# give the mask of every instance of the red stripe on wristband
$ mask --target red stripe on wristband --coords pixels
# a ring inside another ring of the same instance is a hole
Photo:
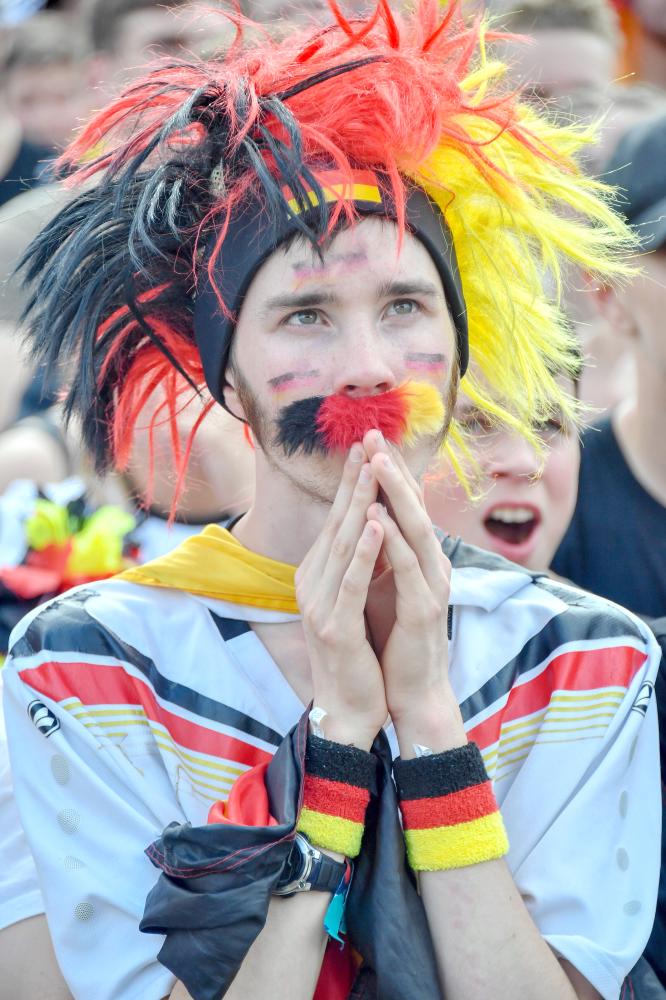
[[[404,829],[429,829],[442,826],[450,826],[479,819],[496,811],[498,806],[489,780],[482,784],[476,785],[438,797],[403,800],[401,804]]]
[[[318,777],[306,773],[304,780],[303,806],[309,810],[359,823],[364,823],[367,806],[370,799],[370,792],[362,787],[352,786],[346,783]]]

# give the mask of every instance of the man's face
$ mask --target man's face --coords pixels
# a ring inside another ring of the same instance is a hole
[[[666,38],[666,6],[662,0],[634,0],[634,7],[644,27],[649,31],[659,36]]]
[[[533,93],[539,101],[556,101],[566,111],[568,102],[572,94],[581,91],[603,91],[615,76],[617,54],[611,42],[588,31],[570,28],[536,30],[530,33],[530,44],[511,44],[506,53],[510,65],[513,78],[526,89],[526,97]]]
[[[12,112],[21,125],[24,136],[30,142],[47,148],[60,149],[71,139],[73,129],[77,127],[85,111],[81,91],[81,78],[79,69],[75,64],[58,63],[49,65],[28,67],[17,67],[12,70],[7,81],[7,99]]]
[[[432,477],[426,487],[426,505],[433,520],[438,526],[454,535],[459,535],[467,542],[495,552],[534,571],[547,569],[569,524],[576,502],[580,456],[578,436],[556,421],[544,426],[542,433],[547,449],[542,469],[539,457],[528,443],[518,435],[493,429],[462,394],[456,407],[456,417],[471,435],[471,444],[482,478],[479,487],[483,494],[480,503],[471,503],[447,461],[442,461],[440,473]],[[571,391],[570,383],[564,387]]]
[[[227,390],[227,402],[234,412],[246,415],[270,466],[315,500],[330,501],[336,493],[345,453],[287,455],[275,442],[278,418],[285,407],[300,399],[338,394],[355,398],[382,394],[411,379],[432,384],[446,399],[455,355],[454,335],[439,276],[430,256],[417,239],[406,233],[399,248],[397,227],[391,222],[367,219],[337,235],[320,260],[306,242],[297,239],[288,249],[276,251],[256,274],[242,307],[234,338],[232,364],[226,375],[237,391]],[[422,475],[438,445],[438,438],[424,438],[404,453],[414,474]]]
[[[253,20],[260,22],[279,22],[297,24],[311,24],[318,21],[322,23],[326,23],[332,21],[332,13],[327,0],[248,0],[245,5],[248,16]],[[341,8],[347,16],[361,13],[374,6],[373,0],[349,0],[340,4]]]
[[[666,312],[666,245],[657,250],[643,255],[639,262],[643,273],[623,289],[618,297],[622,308],[626,314],[629,326],[635,330],[639,351],[653,369],[666,379],[666,336],[664,332],[664,316]]]

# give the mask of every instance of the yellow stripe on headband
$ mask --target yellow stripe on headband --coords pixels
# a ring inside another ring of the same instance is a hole
[[[335,202],[339,200],[362,201],[381,204],[382,199],[379,187],[366,184],[355,184],[351,185],[343,183],[323,187],[325,202]],[[302,210],[301,206],[297,199],[293,198],[288,201],[289,210],[294,214],[300,214]],[[311,206],[314,207],[320,203],[315,191],[308,191],[307,196]]]

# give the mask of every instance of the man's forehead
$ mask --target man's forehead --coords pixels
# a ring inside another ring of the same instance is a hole
[[[340,230],[319,251],[305,237],[299,236],[286,247],[278,250],[276,254],[282,254],[287,268],[293,275],[300,276],[306,271],[320,275],[346,267],[358,268],[364,267],[369,270],[398,270],[401,264],[409,265],[411,271],[420,264],[422,269],[432,266],[430,256],[423,246],[412,234],[405,232],[401,240],[397,225],[390,219],[368,218]]]

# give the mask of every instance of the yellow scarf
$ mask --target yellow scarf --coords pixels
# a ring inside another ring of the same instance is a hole
[[[216,525],[209,525],[199,534],[187,539],[170,553],[141,566],[133,567],[119,574],[119,578],[142,585],[181,590],[194,594],[237,604],[297,614],[299,610],[296,600],[294,579],[295,567],[257,554],[246,548],[226,530]]]

